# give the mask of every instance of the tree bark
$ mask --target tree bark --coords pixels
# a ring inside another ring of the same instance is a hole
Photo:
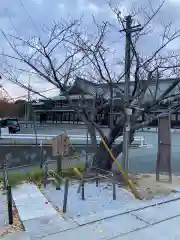
[[[104,146],[102,142],[100,142],[100,144],[97,150],[93,160],[92,169],[96,169],[97,171],[104,170],[111,171],[112,169],[112,167],[113,161],[111,157]],[[112,152],[115,158],[116,158],[122,153],[123,149],[123,140],[120,144],[113,146],[113,144],[114,142],[117,137],[116,135],[116,137],[112,135],[113,130],[110,135],[112,137],[110,138],[109,136],[109,142],[107,138],[105,140],[106,143],[109,148],[112,149]],[[130,136],[130,143],[132,143],[134,139],[134,131],[131,131]]]

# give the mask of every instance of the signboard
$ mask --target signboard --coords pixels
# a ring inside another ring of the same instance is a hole
[[[52,141],[52,155],[55,156],[59,156],[59,155],[63,156],[67,156],[69,153],[69,145],[67,137],[64,135],[59,135],[54,139]]]

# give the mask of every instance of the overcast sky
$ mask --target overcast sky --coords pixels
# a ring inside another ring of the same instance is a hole
[[[92,14],[100,22],[104,20],[115,21],[113,14],[104,0],[1,0],[0,9],[0,27],[6,34],[15,32],[24,37],[25,38],[36,35],[41,28],[45,25],[51,27],[54,20],[57,21],[61,19],[79,19],[83,14],[83,22],[89,31],[93,32],[93,27]],[[150,34],[148,40],[141,43],[145,52],[147,51],[147,53],[157,45],[159,37],[158,34],[162,22],[172,21],[175,25],[180,27],[180,0],[167,0],[158,16],[153,20],[153,27],[156,31]],[[134,1],[128,0],[112,0],[111,3],[116,6],[118,3],[123,15],[129,14],[129,10],[135,5],[137,10],[142,4],[146,7],[147,3],[146,0],[138,0]],[[2,79],[3,86],[4,86],[12,98],[14,98],[26,94],[26,91],[16,86],[4,79]],[[43,85],[41,81],[33,80],[31,75],[31,81],[33,81],[33,87],[35,86],[36,90],[42,91],[52,87],[44,81]],[[0,41],[1,43],[0,48],[5,51],[9,51],[9,47],[4,37],[0,35]],[[179,42],[175,40],[174,44],[167,46],[173,50],[179,48]],[[48,92],[50,96],[56,95],[59,91],[53,90]],[[114,48],[122,52],[119,54],[123,54],[123,46],[116,46]],[[143,21],[143,15],[136,16],[138,21]],[[157,6],[159,0],[153,0],[153,7]],[[29,75],[24,76],[25,81],[28,81]]]

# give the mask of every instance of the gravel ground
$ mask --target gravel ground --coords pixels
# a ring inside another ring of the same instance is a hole
[[[172,193],[173,192],[179,192],[180,190],[180,176],[174,175],[172,175],[172,183],[168,181],[169,179],[168,175],[166,174],[161,174],[160,177],[160,181],[158,182],[156,182],[156,175],[154,174],[139,174],[135,176],[135,177],[137,181],[137,185],[139,186],[140,191],[146,195],[148,199],[152,199],[155,196],[166,196]]]

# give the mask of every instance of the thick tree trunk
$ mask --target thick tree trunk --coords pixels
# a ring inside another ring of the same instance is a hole
[[[102,142],[100,142],[99,147],[98,147],[94,157],[93,162],[92,168],[99,170],[100,169],[106,170],[110,170],[111,169],[111,165],[109,163],[109,155]],[[105,141],[109,148],[110,148],[109,144],[108,144],[107,140]]]
[[[110,169],[111,167],[109,159],[109,155],[102,142],[100,142],[99,146],[96,151],[96,153],[93,160],[93,164],[92,167],[95,168],[100,168],[105,170],[106,169]],[[109,135],[104,139],[108,147],[111,149],[114,142],[117,137],[119,136],[120,132],[122,132],[122,129],[120,125],[116,125],[116,127],[115,127],[111,130],[110,131]]]
[[[104,146],[102,142],[101,142],[98,148],[94,157],[93,162],[92,168],[98,170],[105,170],[110,171],[112,168],[113,161],[111,157]],[[122,152],[123,150],[123,141],[119,144],[112,147],[113,144],[115,139],[111,139],[111,141],[108,141],[106,138],[105,141],[106,143],[109,148],[112,149],[112,152],[116,159]],[[134,139],[134,132],[131,132],[130,137],[130,143],[132,143]],[[112,138],[112,135],[111,136]]]

